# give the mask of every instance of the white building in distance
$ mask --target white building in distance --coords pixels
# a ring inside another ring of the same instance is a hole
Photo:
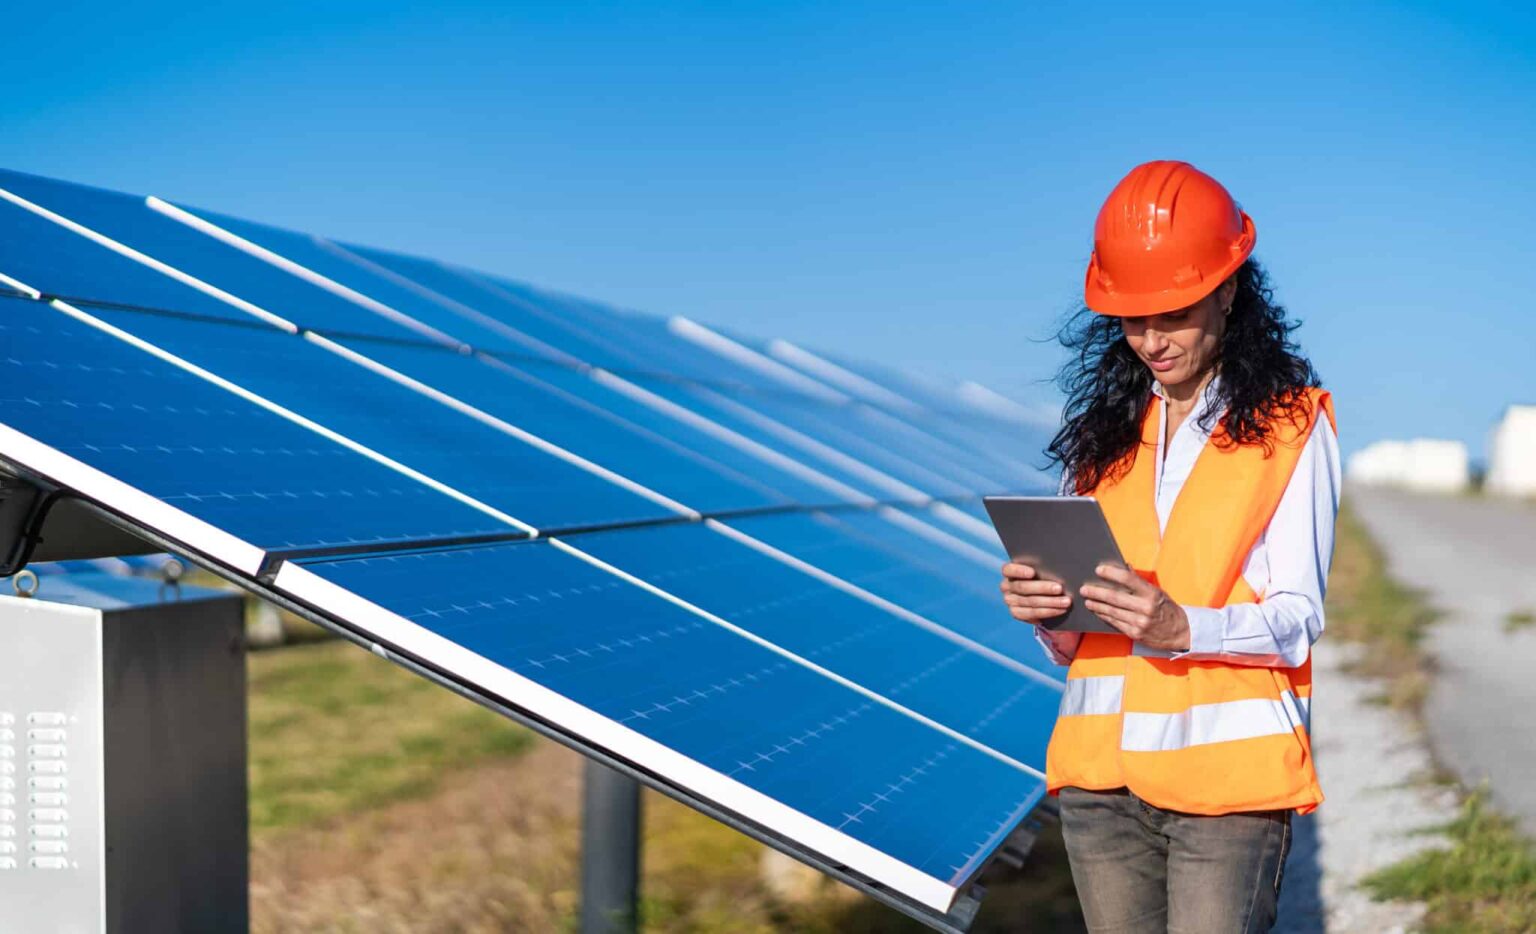
[[[1349,481],[1359,485],[1392,487],[1416,491],[1450,493],[1466,490],[1470,485],[1470,471],[1468,451],[1465,445],[1456,441],[1423,438],[1406,441],[1380,441],[1363,448],[1349,458],[1346,470]]]
[[[1484,487],[1488,492],[1509,495],[1536,496],[1536,405],[1511,405],[1492,433],[1489,446],[1489,467]]]

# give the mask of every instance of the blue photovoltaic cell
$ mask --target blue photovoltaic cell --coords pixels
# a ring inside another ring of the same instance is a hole
[[[17,299],[0,299],[0,343],[7,355],[0,362],[0,422],[251,543],[270,550],[370,543],[517,531],[511,527],[41,303]]]
[[[660,316],[615,310],[572,296],[553,294],[488,277],[495,284],[510,288],[519,288],[534,301],[565,317],[579,321],[587,332],[621,338],[632,359],[631,367],[638,372],[664,373],[677,378],[705,382],[724,387],[749,387],[754,389],[784,393],[798,391],[781,380],[746,367],[673,332],[669,320]]]
[[[200,209],[183,208],[198,217],[460,341],[480,349],[557,361],[574,362],[569,356],[537,341],[521,338],[512,328],[488,328],[483,318],[454,311],[443,300],[432,297],[424,288],[367,262],[321,238]]]
[[[499,288],[464,271],[452,269],[434,261],[342,243],[342,248],[364,261],[377,265],[504,324],[529,337],[559,349],[591,365],[616,370],[631,368],[634,352],[624,347],[621,341],[585,332],[578,323],[564,320],[521,295]]]
[[[183,358],[536,528],[578,525],[605,525],[675,517],[673,510],[448,407],[299,337],[272,329],[189,320],[139,312],[102,312],[98,316],[154,345]]]
[[[985,558],[973,551],[932,542],[875,512],[859,510],[845,510],[832,517],[832,521],[846,528],[851,534],[921,562],[950,579],[956,586],[992,600],[996,597],[1001,564],[994,565],[991,554],[984,552]],[[935,524],[930,517],[913,516],[938,531],[948,532],[947,528]],[[994,609],[1000,609],[1002,605],[993,603]]]
[[[651,405],[631,398],[596,381],[587,373],[556,365],[543,365],[533,361],[503,360],[539,381],[591,403],[637,427],[652,431],[743,476],[747,476],[787,500],[803,505],[845,504],[860,499],[855,494],[828,487],[836,481],[829,477],[827,484],[815,483],[733,443],[724,440],[664,413]]]
[[[636,380],[661,396],[704,415],[698,394],[714,390],[670,382],[677,375],[723,383],[753,381],[774,389],[752,398],[752,404],[816,439],[866,461],[931,495],[954,495],[1009,487],[1006,482],[968,470],[928,449],[938,443],[909,428],[875,422],[870,416],[786,391],[785,385],[751,374],[711,352],[669,333],[663,320],[612,314],[605,333],[598,330],[593,310],[561,320],[553,312],[583,307],[582,303],[544,297],[510,283],[489,280],[427,261],[348,245],[344,248],[368,262],[376,263],[591,364],[626,374],[666,372],[670,379]],[[784,441],[767,437],[760,431],[741,431],[755,440],[804,462],[806,454],[787,451]],[[863,490],[868,481],[844,474],[837,479]],[[886,449],[893,435],[903,443],[901,453]],[[435,325],[450,331],[452,322],[433,321]],[[738,421],[728,427],[743,430]]]
[[[893,505],[894,509],[994,555],[1000,565],[1007,557],[998,537],[983,509],[982,525],[971,523],[958,525],[935,513],[937,506]],[[949,504],[969,516],[974,514],[956,503]],[[980,500],[971,500],[978,504]]]
[[[505,667],[941,880],[957,882],[969,876],[1043,793],[1041,781],[622,580],[540,542],[406,555],[304,562],[312,572]]]
[[[978,498],[955,499],[949,503],[956,508],[986,523],[990,526],[991,522],[990,516],[987,512],[982,500]]]
[[[948,496],[994,490],[1000,481],[976,472],[952,457],[946,457],[936,450],[942,443],[910,428],[876,416],[857,404],[842,406],[763,393],[742,401],[763,413],[847,453],[874,467],[908,482],[934,496]]]
[[[665,318],[609,310],[578,299],[541,293],[513,283],[485,277],[491,287],[520,291],[529,305],[564,313],[571,329],[580,328],[584,336],[604,335],[604,350],[628,356],[621,364],[632,374],[667,374],[664,383],[681,379],[710,384],[699,388],[701,392],[726,391],[735,383],[759,390],[739,400],[793,428],[856,457],[935,496],[1014,488],[1008,478],[1013,470],[998,470],[989,455],[964,453],[943,437],[888,415],[879,415],[859,405],[843,405],[804,393],[793,384],[739,364],[672,332]],[[584,345],[571,344],[566,348],[579,356],[592,345],[590,340]]]
[[[952,562],[945,549],[917,538],[912,532],[859,510],[846,510],[833,515],[801,513],[730,518],[728,525],[1039,671],[1061,678],[1062,670],[1051,662],[1028,628],[1011,618],[997,591],[998,574],[991,575],[979,562]]]
[[[987,520],[975,521],[970,512],[954,505],[956,500],[922,506],[907,504],[894,504],[892,508],[968,544],[978,548],[995,558],[999,566],[1005,557],[995,531]]]
[[[96,243],[9,201],[0,200],[0,273],[50,296],[136,306],[164,308],[230,320],[253,321],[253,316]]]
[[[0,186],[16,194],[304,328],[422,340],[423,334],[327,291],[281,269],[151,209],[140,197],[0,170]],[[81,296],[102,301],[117,301],[109,296]],[[171,305],[164,310],[194,311]]]
[[[572,545],[800,656],[1033,767],[1043,769],[1044,753],[1059,696],[1052,686],[981,655],[870,602],[847,593],[778,560],[702,526],[695,524],[598,533],[570,538]]]
[[[1054,422],[1045,424],[996,416],[978,408],[975,404],[898,371],[861,361],[853,361],[822,354],[832,363],[928,407],[933,414],[923,422],[924,427],[947,426],[953,436],[962,441],[969,439],[971,448],[992,453],[1023,470],[1021,491],[1026,492],[1039,484],[1034,469],[1044,464],[1043,453],[1055,432]]]
[[[971,438],[959,443],[933,419],[915,419],[908,413],[887,413],[875,406],[853,403],[842,404],[801,390],[795,383],[744,366],[672,332],[669,323],[660,317],[620,312],[577,299],[526,291],[547,308],[562,311],[580,321],[586,332],[624,337],[623,346],[632,356],[632,370],[711,384],[705,391],[722,389],[736,382],[760,390],[740,399],[757,409],[935,495],[1016,489],[1023,472],[1017,464],[999,463],[987,449],[970,450]],[[750,350],[759,350],[750,342],[737,340]],[[497,282],[511,290],[516,284]]]
[[[905,495],[915,488],[920,495],[936,495],[931,491],[898,477],[890,477],[900,485],[882,484],[847,463],[834,453],[836,446],[812,437],[818,444],[809,446],[795,443],[762,424],[761,419],[769,416],[754,410],[755,400],[729,396],[709,386],[636,375],[631,378],[637,385],[827,474],[850,486],[882,499]],[[782,420],[774,419],[781,427],[804,434],[804,428],[785,424]],[[855,453],[843,451],[838,454],[860,460]]]
[[[764,480],[726,467],[658,432],[632,424],[601,407],[543,382],[526,371],[435,348],[352,339],[344,342],[351,348],[428,385],[701,512],[733,510],[790,504],[790,500]]]

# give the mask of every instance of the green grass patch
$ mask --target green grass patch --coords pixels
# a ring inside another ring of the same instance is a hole
[[[1427,903],[1424,930],[1438,934],[1511,934],[1536,930],[1536,851],[1510,820],[1490,808],[1485,791],[1466,795],[1459,817],[1446,827],[1429,831],[1446,834],[1450,848],[1425,851],[1374,874],[1365,881],[1366,889],[1379,899],[1406,899]],[[1437,618],[1419,593],[1394,581],[1387,573],[1384,557],[1357,518],[1346,509],[1341,512],[1328,595],[1328,634],[1364,643],[1367,649],[1356,668],[1362,673],[1383,679],[1384,701],[1417,714],[1428,688],[1431,668],[1421,648],[1426,630]],[[1536,623],[1536,615],[1525,611],[1506,618],[1506,630]]]
[[[291,647],[248,655],[249,709],[250,817],[254,833],[308,824],[406,798],[430,794],[445,771],[469,766],[490,758],[514,755],[529,747],[533,736],[518,726],[434,684],[347,643],[332,641]]]
[[[1353,667],[1358,673],[1383,680],[1383,700],[1390,705],[1416,711],[1427,692],[1431,670],[1421,646],[1426,632],[1437,616],[1419,593],[1398,583],[1387,574],[1384,557],[1359,520],[1346,507],[1340,514],[1336,529],[1336,544],[1329,584],[1327,602],[1328,636],[1364,643],[1369,647]]]
[[[1451,848],[1427,851],[1370,876],[1364,884],[1378,898],[1410,899],[1428,903],[1429,909],[1424,929],[1437,934],[1496,932],[1525,932],[1536,930],[1536,849],[1521,835],[1511,820],[1493,811],[1487,804],[1486,794],[1481,791],[1468,796],[1457,819],[1443,829],[1451,841]]]
[[[1536,625],[1536,611],[1529,609],[1521,609],[1510,612],[1504,619],[1504,629],[1506,633],[1513,633]]]

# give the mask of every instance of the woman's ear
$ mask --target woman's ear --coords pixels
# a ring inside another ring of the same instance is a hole
[[[1216,293],[1218,300],[1218,304],[1224,315],[1229,314],[1233,304],[1237,287],[1237,276],[1233,275],[1223,282],[1218,288]]]

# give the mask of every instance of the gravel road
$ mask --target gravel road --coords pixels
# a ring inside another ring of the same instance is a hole
[[[1282,892],[1276,934],[1395,934],[1411,929],[1423,914],[1422,904],[1374,901],[1357,886],[1364,877],[1424,849],[1444,844],[1440,837],[1423,831],[1450,822],[1457,810],[1455,793],[1419,781],[1431,771],[1431,758],[1410,716],[1376,702],[1382,685],[1347,673],[1358,647],[1325,637],[1314,646],[1313,749],[1326,799],[1316,813],[1295,819],[1293,844]]]
[[[1444,616],[1430,631],[1428,646],[1438,668],[1424,709],[1431,745],[1438,761],[1472,788],[1487,780],[1494,802],[1531,833],[1536,833],[1536,730],[1536,624],[1510,624],[1511,614],[1536,613],[1536,504],[1489,497],[1420,495],[1375,489],[1352,489],[1345,495],[1386,555],[1390,574],[1401,582],[1421,589]]]

